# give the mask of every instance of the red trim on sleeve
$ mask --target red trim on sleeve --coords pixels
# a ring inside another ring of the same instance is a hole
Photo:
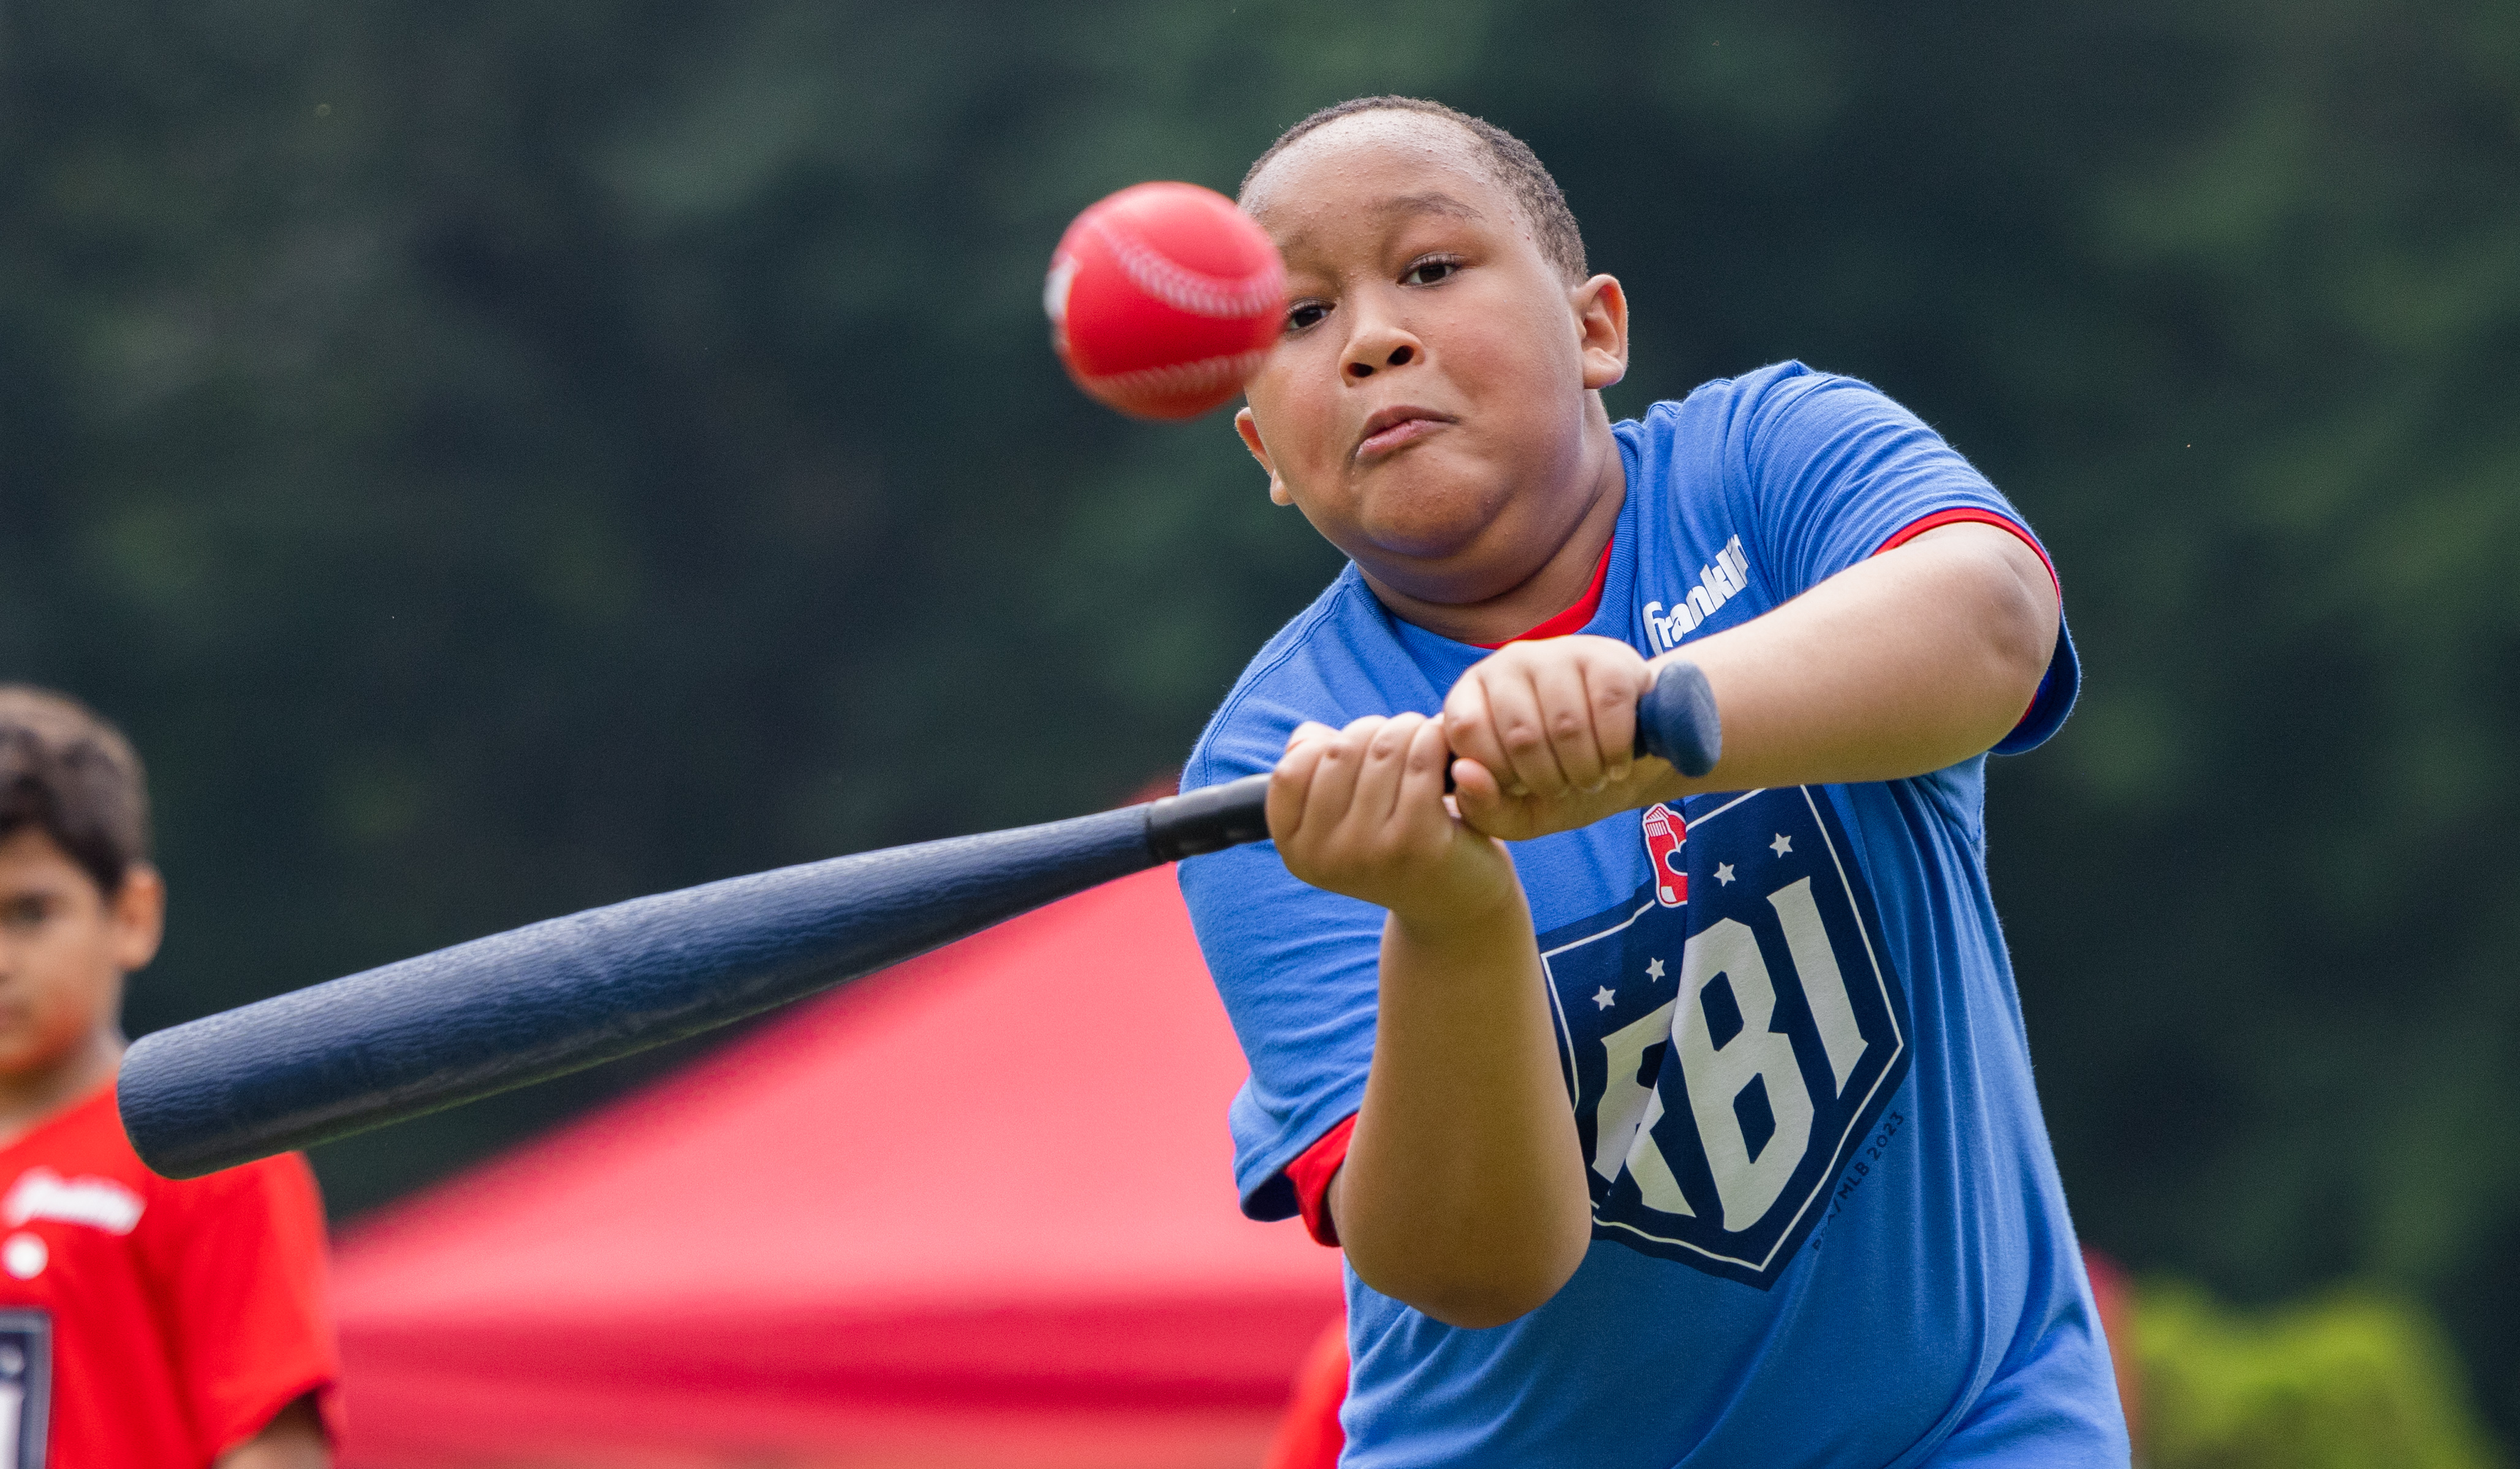
[[[1958,507],[1932,512],[1905,526],[1886,539],[1875,551],[1875,556],[1897,548],[1931,530],[1956,523],[1984,523],[2008,531],[2030,548],[2048,570],[2061,600],[2061,585],[2049,556],[2025,526],[2001,512],[1977,507]]]
[[[1471,645],[1492,649],[1500,648],[1512,642],[1541,640],[1575,634],[1587,626],[1597,613],[1602,600],[1615,538],[1605,545],[1587,592],[1575,603],[1533,627],[1517,637],[1495,643],[1480,643]]]
[[[1340,1244],[1328,1207],[1328,1192],[1332,1180],[1346,1158],[1357,1116],[1350,1113],[1282,1170],[1297,1194],[1299,1211],[1309,1235],[1319,1243],[1335,1249]]]

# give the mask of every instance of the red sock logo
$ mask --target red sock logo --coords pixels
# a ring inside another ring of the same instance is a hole
[[[1644,808],[1642,819],[1642,835],[1653,871],[1657,901],[1665,907],[1680,907],[1688,902],[1688,876],[1683,854],[1687,826],[1683,816],[1665,803]]]

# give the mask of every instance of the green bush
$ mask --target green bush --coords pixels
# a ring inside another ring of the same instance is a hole
[[[2428,1313],[2397,1298],[2358,1291],[2255,1314],[2227,1310],[2189,1286],[2154,1282],[2138,1293],[2136,1354],[2141,1369],[2140,1460],[2148,1469],[2485,1469],[2502,1462],[2476,1420],[2457,1362]]]

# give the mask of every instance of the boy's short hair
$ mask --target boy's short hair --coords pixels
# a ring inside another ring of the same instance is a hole
[[[25,685],[0,685],[0,840],[29,825],[42,830],[111,897],[119,891],[131,868],[151,857],[150,815],[144,767],[130,743],[117,729],[78,701],[63,694]]]
[[[1556,181],[1526,143],[1492,123],[1434,101],[1392,95],[1382,95],[1349,100],[1313,112],[1286,129],[1251,165],[1240,184],[1240,194],[1247,198],[1252,181],[1268,163],[1296,141],[1327,124],[1351,115],[1374,111],[1411,112],[1442,118],[1469,133],[1495,180],[1512,195],[1536,231],[1543,253],[1572,283],[1588,278],[1586,251],[1578,225]]]

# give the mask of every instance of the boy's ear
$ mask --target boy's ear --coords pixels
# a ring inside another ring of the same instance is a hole
[[[1628,365],[1628,307],[1621,284],[1612,276],[1600,273],[1572,289],[1571,299],[1579,329],[1584,367],[1583,385],[1592,391],[1605,388],[1623,380]]]
[[[126,974],[144,968],[153,960],[162,939],[165,894],[163,879],[152,864],[136,862],[126,871],[121,884],[109,901],[109,920],[112,925],[115,966]]]
[[[1269,494],[1272,502],[1282,507],[1293,505],[1292,497],[1275,467],[1257,428],[1256,420],[1250,408],[1246,406],[1237,411],[1235,427],[1248,451],[1269,475]]]

